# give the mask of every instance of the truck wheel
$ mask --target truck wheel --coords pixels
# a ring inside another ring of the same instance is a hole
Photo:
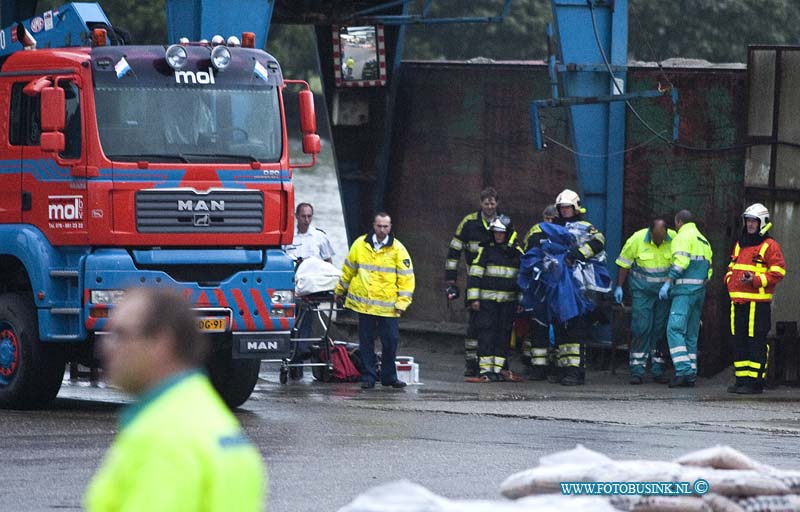
[[[257,383],[261,361],[257,359],[234,359],[228,354],[215,353],[208,364],[209,376],[213,385],[228,406],[232,409],[239,407],[249,398]]]
[[[63,379],[65,364],[64,356],[60,346],[54,346],[40,341],[35,306],[29,298],[18,294],[7,293],[0,296],[0,407],[14,409],[29,409],[40,408],[51,402],[57,395]]]

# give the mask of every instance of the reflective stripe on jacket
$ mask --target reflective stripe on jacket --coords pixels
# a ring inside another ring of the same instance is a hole
[[[344,307],[360,313],[385,317],[399,317],[398,310],[405,311],[411,303],[415,285],[415,279],[411,260],[408,251],[394,236],[390,235],[386,245],[375,251],[371,241],[372,233],[360,237],[353,243],[342,268],[342,276],[335,290],[336,295],[347,295]]]
[[[772,238],[767,238],[762,243],[742,248],[738,242],[734,248],[725,278],[725,280],[731,301],[735,303],[754,302],[771,302],[776,285],[784,278],[786,271],[786,265],[780,244]],[[749,272],[753,277],[751,282],[743,282],[742,278],[745,272]]]
[[[649,227],[638,231],[631,235],[625,243],[619,256],[616,260],[616,264],[623,269],[631,269],[629,285],[631,289],[651,293],[657,293],[668,277],[672,255],[671,250],[671,241],[677,235],[674,230],[667,230],[666,238],[659,247],[652,241]]]
[[[589,222],[583,219],[583,215],[580,215],[567,219],[560,217],[556,217],[553,223],[566,228],[572,235],[577,245],[577,250],[584,259],[588,259],[592,257],[597,257],[604,262],[605,255],[604,251],[605,239],[604,235]],[[549,223],[542,222],[533,226],[525,236],[525,252],[535,247],[539,247],[547,237],[547,234],[543,232],[543,227]]]
[[[531,247],[531,241],[539,241],[540,237],[533,237],[537,234],[542,233],[541,223],[535,223],[529,230],[525,235],[522,241],[523,250],[527,252]]]
[[[262,459],[259,453],[243,434],[237,420],[214,390],[207,377],[197,371],[180,374],[170,378],[145,395],[142,399],[124,410],[121,429],[87,490],[85,505],[90,512],[109,511],[164,511],[187,510],[257,512],[263,509],[266,480]]]
[[[673,280],[672,294],[691,294],[704,288],[706,282],[712,277],[712,259],[713,253],[709,242],[699,231],[694,222],[688,222],[681,226],[671,243],[672,258],[668,277]]]
[[[462,252],[464,253],[467,266],[469,266],[477,255],[480,243],[488,239],[489,235],[489,224],[484,220],[480,210],[466,215],[459,224],[453,237],[450,242],[446,263],[446,280],[456,281],[458,265]]]
[[[589,222],[581,219],[577,220],[567,219],[562,225],[568,229],[576,239],[578,252],[586,259],[594,257],[600,258],[601,253],[604,253],[605,239],[604,235]],[[601,261],[605,262],[604,254]]]
[[[457,281],[458,273],[458,264],[463,251],[466,265],[471,265],[477,255],[480,244],[490,239],[489,224],[483,217],[481,209],[465,216],[459,224],[449,246],[445,267],[445,280]],[[516,236],[516,231],[508,241],[515,244]],[[497,216],[502,214],[498,211]]]
[[[469,269],[469,275],[467,283],[467,302],[475,301],[516,302],[521,299],[517,281],[522,251],[517,245],[503,243],[499,245],[491,242],[482,245],[479,249],[478,254]]]

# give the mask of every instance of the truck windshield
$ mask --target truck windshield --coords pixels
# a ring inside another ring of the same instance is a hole
[[[109,159],[119,161],[180,162],[195,163],[277,162],[281,155],[281,118],[277,90],[274,86],[257,88],[217,88],[209,87],[185,89],[150,87],[126,87],[101,85],[95,88],[97,120],[101,144],[105,154]]]

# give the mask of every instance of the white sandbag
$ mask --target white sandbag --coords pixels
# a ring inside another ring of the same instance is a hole
[[[737,500],[738,505],[746,512],[800,512],[800,496],[796,495],[774,496],[768,496],[757,496],[749,497]]]
[[[401,480],[374,487],[359,495],[349,504],[339,509],[339,512],[445,512],[448,500],[433,493],[424,487],[406,480]]]
[[[752,470],[722,470],[711,468],[684,466],[679,478],[680,481],[693,482],[699,479],[707,480],[710,492],[727,496],[783,495],[791,492],[788,486],[775,477]]]
[[[563,464],[554,466],[542,466],[513,474],[504,480],[500,486],[500,493],[507,498],[516,499],[535,494],[561,493],[560,483],[565,482],[587,482],[594,481],[592,471],[595,466],[580,464]]]
[[[782,482],[788,487],[792,494],[800,494],[800,471],[792,470],[784,470],[765,465],[760,465],[759,471],[764,474],[776,479]]]
[[[675,460],[679,464],[692,466],[709,467],[720,469],[745,469],[754,470],[758,469],[761,465],[743,453],[728,446],[722,445],[718,445],[713,447],[689,453]]]
[[[554,495],[549,495],[531,496],[520,499],[514,502],[519,505],[519,512],[562,512],[566,511],[573,512],[618,512],[618,510],[612,505],[607,497],[595,496],[565,496],[552,494]],[[483,512],[493,512],[495,510],[486,508]]]
[[[710,507],[713,512],[744,512],[744,510],[737,502],[730,498],[713,493],[710,493],[703,496],[704,502]]]
[[[632,511],[634,506],[641,498],[641,496],[635,495],[609,495],[609,503],[618,511],[628,512]]]
[[[452,500],[446,506],[443,512],[562,512],[566,511],[573,512],[618,512],[604,497],[571,497],[551,494],[551,495],[532,496],[515,501],[456,500]]]
[[[577,444],[575,448],[550,454],[539,458],[539,467],[546,466],[557,466],[567,464],[580,464],[591,465],[612,462],[614,460],[603,454],[584,447],[582,444]]]
[[[295,274],[295,294],[299,296],[307,295],[320,292],[333,290],[336,286],[342,274],[334,265],[317,258],[307,258],[302,261],[297,268]]]
[[[638,500],[634,505],[632,509],[633,512],[712,512],[710,506],[706,504],[702,498],[691,496],[645,496]]]
[[[623,460],[595,466],[588,472],[593,481],[618,482],[677,482],[683,468],[677,463],[648,460]]]
[[[337,512],[532,512],[561,512],[567,510],[574,512],[617,512],[604,497],[573,497],[558,495],[537,496],[516,501],[494,500],[452,500],[439,496],[420,485],[403,480],[381,485],[370,489],[357,497],[349,504],[341,508]]]

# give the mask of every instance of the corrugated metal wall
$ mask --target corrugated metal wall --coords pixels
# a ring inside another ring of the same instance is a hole
[[[774,226],[771,233],[782,246],[788,271],[787,277],[776,290],[773,302],[772,322],[797,322],[797,309],[792,299],[800,290],[800,281],[793,277],[800,264],[800,244],[792,233],[795,228],[794,213],[800,211],[800,182],[797,163],[800,156],[800,125],[795,114],[800,106],[800,46],[755,46],[750,48],[748,66],[750,70],[748,107],[748,134],[750,142],[758,144],[748,149],[745,174],[746,196],[750,202],[758,201],[764,203],[770,210]]]
[[[478,208],[478,191],[490,185],[499,189],[501,210],[510,215],[521,234],[540,219],[541,210],[565,187],[578,187],[572,154],[552,142],[546,152],[533,152],[529,116],[529,101],[549,97],[549,82],[546,69],[542,64],[518,63],[467,64],[463,63],[405,62],[401,73],[402,81],[393,149],[387,209],[393,214],[396,236],[408,246],[416,267],[417,290],[409,318],[432,321],[463,321],[466,317],[460,306],[449,310],[444,297],[444,261],[450,237],[462,216]],[[650,216],[689,208],[696,212],[700,226],[714,246],[716,276],[722,276],[743,202],[744,152],[710,153],[683,151],[659,141],[629,113],[625,173],[623,237],[646,225]],[[744,70],[668,69],[668,78],[654,68],[632,68],[629,72],[629,89],[651,89],[671,81],[680,92],[681,139],[699,147],[723,146],[744,138],[746,76]],[[719,278],[710,285],[704,315],[705,338],[701,343],[702,371],[715,371],[729,362],[719,333],[725,332],[727,297]],[[656,131],[672,134],[672,102],[664,100],[639,100],[633,105]],[[564,112],[550,111],[545,122],[546,134],[569,145]],[[463,291],[465,271],[462,266],[460,284]]]

